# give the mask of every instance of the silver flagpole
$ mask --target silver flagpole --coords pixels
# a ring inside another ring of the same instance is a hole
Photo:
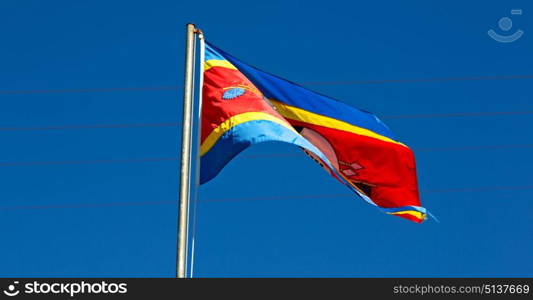
[[[186,24],[186,44],[185,67],[185,74],[183,100],[183,113],[182,136],[180,174],[180,186],[179,197],[180,201],[179,208],[178,240],[177,263],[177,278],[186,278],[187,262],[188,238],[188,223],[190,188],[191,166],[191,157],[192,149],[191,145],[192,129],[192,120],[194,77],[195,32],[196,30],[194,24]]]
[[[201,125],[201,119],[203,95],[202,93],[204,76],[205,45],[205,41],[203,32],[197,28],[196,33],[198,34],[198,38],[200,42],[199,57],[200,64],[199,71],[200,71],[199,78],[199,85],[197,114],[196,118],[197,126],[197,137],[196,146],[198,150],[198,155],[196,156],[195,167],[195,172],[194,185],[195,191],[193,199],[194,204],[193,213],[192,228],[191,232],[192,236],[191,241],[191,255],[189,271],[189,277],[193,279],[194,273],[195,245],[196,236],[197,218],[197,212],[199,192],[198,190],[200,183],[200,158],[199,153],[200,149]]]

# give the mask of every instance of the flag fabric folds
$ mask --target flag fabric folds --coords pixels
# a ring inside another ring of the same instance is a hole
[[[426,218],[426,210],[420,206],[417,184],[415,160],[413,153],[408,147],[397,140],[389,128],[373,114],[352,107],[246,64],[207,42],[205,48],[201,130],[200,163],[200,182],[204,183],[214,178],[233,157],[251,145],[262,142],[275,141],[293,144],[300,147],[332,175],[369,203],[378,207],[383,211],[419,223]]]

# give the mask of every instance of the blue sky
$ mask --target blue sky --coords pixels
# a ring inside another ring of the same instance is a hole
[[[174,277],[175,270],[178,170],[179,128],[174,126],[45,130],[13,130],[19,128],[80,125],[179,123],[181,115],[181,90],[166,88],[183,85],[184,23],[195,22],[211,42],[239,58],[272,73],[299,83],[437,78],[470,78],[482,76],[532,76],[533,5],[526,1],[370,1],[200,1],[153,1],[5,1],[0,4],[0,105],[0,237],[0,276],[83,276]],[[412,277],[531,276],[533,268],[533,202],[531,149],[533,120],[530,114],[383,119],[416,153],[422,203],[440,219],[419,225],[383,214],[357,198],[295,148],[277,143],[254,146],[230,163],[216,179],[201,187],[197,212],[195,277],[309,276],[328,277]],[[532,111],[531,78],[500,80],[475,80],[313,85],[309,87],[381,116],[526,111]],[[510,33],[521,28],[525,34],[514,43],[497,43],[486,34],[491,28],[503,35],[497,21],[506,16],[514,20]],[[82,92],[71,90],[127,88],[123,90]],[[50,164],[61,161],[94,161],[90,163]],[[494,145],[516,145],[520,147],[474,148]],[[296,154],[276,157],[260,157],[272,153]],[[522,9],[523,15],[510,15],[511,9]],[[64,91],[20,93],[48,89]],[[475,147],[450,151],[454,147]]]

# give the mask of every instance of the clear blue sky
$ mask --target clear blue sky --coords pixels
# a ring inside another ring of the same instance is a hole
[[[156,87],[182,85],[185,22],[198,23],[210,41],[248,63],[296,82],[390,80],[399,79],[533,75],[533,5],[528,1],[248,1],[3,1],[0,5],[0,91],[29,90]],[[299,152],[289,145],[266,144],[253,147],[231,162],[215,180],[201,187],[198,208],[195,276],[367,276],[532,276],[533,266],[533,229],[532,148],[469,149],[461,151],[422,151],[429,148],[532,144],[533,116],[527,114],[466,117],[384,119],[400,138],[415,149],[423,204],[441,220],[420,225],[383,214],[354,196],[304,155],[255,158],[249,155]],[[181,90],[38,93],[0,93],[0,237],[0,276],[175,276],[178,161],[73,164],[11,165],[7,163],[165,158],[178,157],[179,127],[158,127],[45,130],[4,130],[10,128],[108,124],[179,123],[181,114]],[[532,79],[411,82],[392,82],[377,84],[316,85],[311,88],[380,115],[435,114],[533,110]],[[510,33],[522,28],[524,37],[506,45],[492,40],[486,33],[491,28],[502,34],[497,21],[508,15],[514,22]],[[510,16],[510,9],[523,9],[522,16]]]

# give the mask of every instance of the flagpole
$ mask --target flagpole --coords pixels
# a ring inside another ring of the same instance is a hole
[[[194,24],[186,24],[186,42],[185,65],[184,94],[183,92],[183,114],[182,133],[181,156],[180,170],[179,211],[178,238],[177,261],[177,278],[186,278],[187,263],[189,210],[190,187],[191,167],[191,157],[192,149],[191,145],[192,133],[192,121],[194,78],[195,31],[196,29]]]
[[[205,40],[203,32],[198,28],[195,29],[200,43],[199,54],[199,58],[200,64],[199,82],[198,100],[196,122],[197,123],[196,148],[199,151],[201,143],[201,124],[202,102],[203,96],[202,91],[203,87],[204,75],[205,45]],[[189,270],[189,277],[193,279],[194,273],[195,247],[197,223],[197,217],[198,199],[199,195],[198,188],[200,184],[200,156],[196,154],[195,163],[195,173],[194,184],[195,192],[192,200],[194,205],[192,219],[192,227],[191,232],[192,236],[190,240],[191,244],[191,254]]]

